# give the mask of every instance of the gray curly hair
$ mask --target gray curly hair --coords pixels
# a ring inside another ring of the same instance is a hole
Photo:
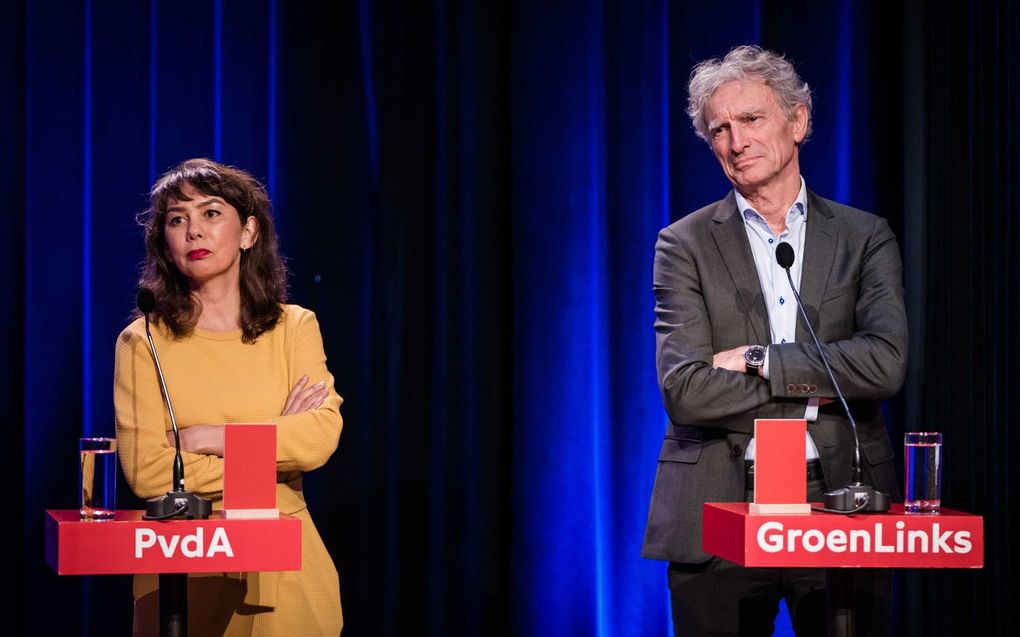
[[[688,85],[689,98],[687,112],[698,136],[710,144],[710,135],[705,117],[705,107],[716,90],[729,81],[751,79],[760,81],[771,88],[781,109],[787,118],[792,118],[795,106],[802,103],[806,106],[808,119],[806,133],[803,141],[807,140],[812,130],[812,101],[810,87],[800,77],[790,62],[781,55],[752,45],[734,47],[722,60],[715,58],[703,61],[693,68]]]

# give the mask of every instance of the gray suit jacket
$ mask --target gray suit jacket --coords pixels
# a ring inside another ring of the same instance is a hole
[[[669,422],[661,449],[643,545],[643,557],[695,564],[711,558],[702,549],[702,504],[714,501],[742,501],[744,496],[744,455],[756,418],[802,418],[807,396],[837,397],[802,320],[798,323],[795,343],[769,345],[770,380],[712,368],[713,353],[748,344],[770,344],[768,316],[741,215],[732,192],[726,198],[690,214],[660,231],[656,247],[654,271],[658,379]],[[800,296],[858,425],[865,481],[900,500],[891,444],[877,402],[898,392],[905,374],[907,354],[907,323],[903,300],[902,265],[895,238],[884,219],[816,196],[809,191],[805,247]],[[849,483],[853,448],[853,433],[838,401],[823,406],[808,430],[818,449],[828,490]]]

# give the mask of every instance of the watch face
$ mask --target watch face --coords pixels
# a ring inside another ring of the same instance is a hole
[[[764,362],[766,351],[765,347],[761,346],[752,346],[745,352],[744,357],[747,364],[754,367],[761,366]]]

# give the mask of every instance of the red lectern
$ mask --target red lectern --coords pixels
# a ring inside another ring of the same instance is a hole
[[[706,503],[703,508],[703,547],[706,552],[747,567],[818,567],[827,569],[830,634],[853,634],[852,569],[857,567],[880,568],[983,568],[983,517],[943,508],[940,515],[904,515],[902,504],[893,504],[888,513],[844,515],[821,513],[805,515],[751,515],[748,503]]]
[[[159,522],[142,520],[143,511],[117,511],[114,520],[82,521],[77,510],[51,510],[46,512],[46,560],[59,575],[89,575],[155,573],[192,573],[301,570],[301,524],[298,518],[282,515],[277,519],[224,519],[218,511],[207,519],[176,519]]]
[[[113,520],[82,521],[78,510],[49,510],[45,526],[46,560],[59,575],[94,575],[151,573],[160,574],[161,596],[160,612],[162,625],[168,609],[164,608],[162,587],[167,583],[176,588],[174,595],[186,594],[186,576],[172,579],[174,574],[221,572],[281,571],[301,570],[301,519],[281,514],[278,519],[225,519],[218,510],[207,519],[175,519],[164,521],[142,520],[143,511],[117,511]]]

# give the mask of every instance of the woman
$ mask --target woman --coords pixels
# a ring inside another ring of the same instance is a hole
[[[214,510],[222,505],[224,422],[271,422],[277,425],[277,505],[281,512],[302,519],[302,570],[297,572],[193,575],[189,579],[188,621],[193,635],[338,635],[343,625],[336,569],[312,522],[303,497],[302,474],[323,465],[335,451],[342,425],[339,398],[327,367],[315,314],[296,305],[285,305],[286,271],[279,252],[266,190],[248,173],[204,159],[191,159],[166,173],[152,187],[149,209],[140,217],[145,229],[146,256],[139,285],[152,289],[156,298],[153,335],[179,427],[188,490],[213,501]],[[119,454],[126,480],[141,499],[163,496],[172,489],[173,435],[144,330],[144,321],[139,317],[122,332],[116,345],[114,393]],[[158,633],[157,576],[135,576],[135,635]]]

